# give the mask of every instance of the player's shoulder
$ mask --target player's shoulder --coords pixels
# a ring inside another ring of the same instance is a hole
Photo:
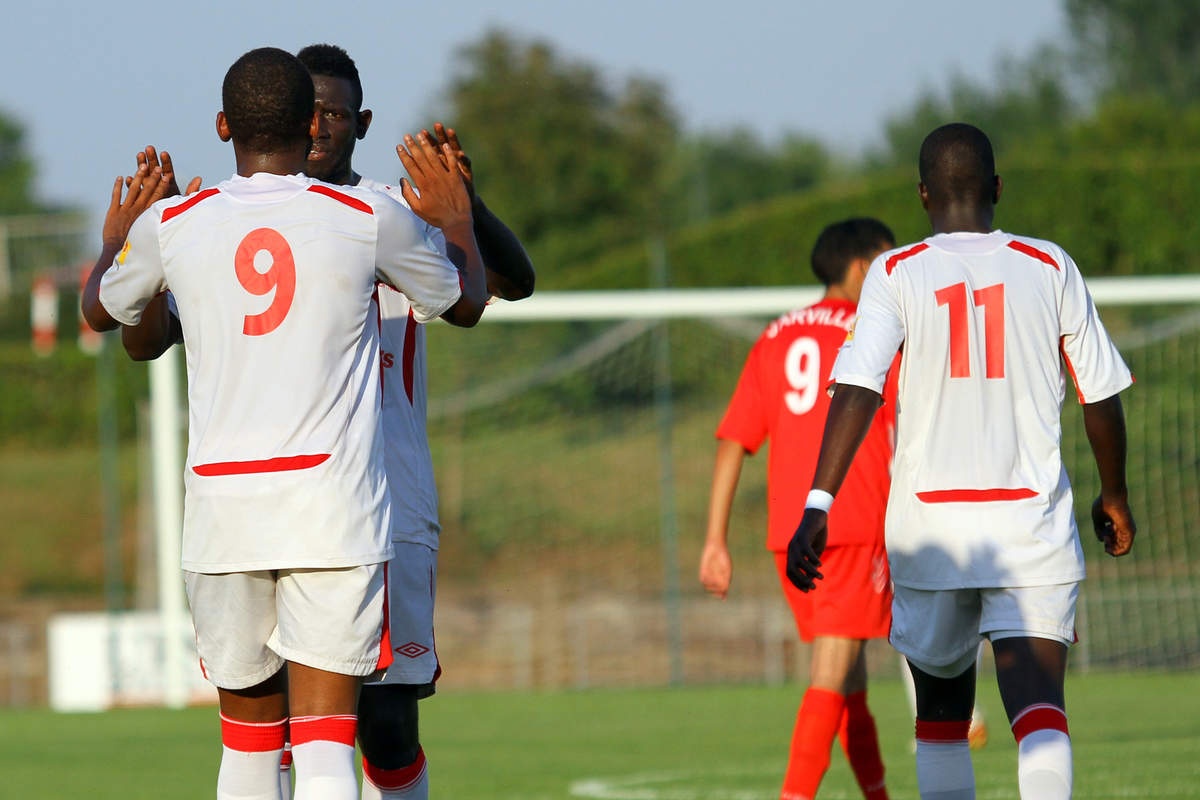
[[[1008,249],[1025,257],[1042,263],[1060,272],[1071,262],[1070,257],[1062,247],[1050,240],[1009,233]]]
[[[162,199],[153,204],[149,210],[152,215],[152,219],[164,224],[183,217],[186,213],[220,195],[221,191],[219,185],[202,189],[190,195],[179,195]]]
[[[918,242],[912,242],[898,246],[880,253],[872,263],[871,269],[881,269],[886,276],[891,276],[897,268],[906,262],[910,262],[919,258],[930,251],[930,241],[926,239]]]

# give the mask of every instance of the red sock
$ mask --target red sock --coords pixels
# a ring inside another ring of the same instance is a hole
[[[780,800],[812,800],[830,761],[830,750],[842,718],[845,700],[841,694],[825,689],[810,687],[806,692],[797,716],[791,744],[789,761]]]
[[[845,702],[845,711],[839,732],[839,737],[844,751],[866,800],[888,800],[884,777],[884,768],[879,748],[876,726],[866,702],[866,691],[847,695]]]

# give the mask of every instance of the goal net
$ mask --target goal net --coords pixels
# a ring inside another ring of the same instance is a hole
[[[696,580],[715,446],[713,436],[751,343],[771,317],[818,298],[810,289],[546,293],[515,304],[496,304],[472,332],[435,324],[429,328],[429,430],[440,494],[442,523],[437,628],[446,684],[501,688],[616,685],[782,679],[806,671],[806,648],[799,648],[772,559],[763,548],[766,528],[765,452],[745,462],[729,528],[735,573],[728,601],[707,598]],[[1200,344],[1200,282],[1195,279],[1097,279],[1091,290],[1139,383],[1123,396],[1129,430],[1131,502],[1141,530],[1132,556],[1111,560],[1091,535],[1089,509],[1099,485],[1077,405],[1067,402],[1063,417],[1063,453],[1076,489],[1077,515],[1090,571],[1081,593],[1074,667],[1186,667],[1200,664],[1200,456],[1195,385]],[[881,644],[870,651],[885,671],[895,668],[896,658]]]

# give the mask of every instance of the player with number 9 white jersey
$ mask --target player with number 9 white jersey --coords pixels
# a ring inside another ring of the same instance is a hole
[[[462,293],[458,272],[426,239],[423,224],[409,211],[382,194],[355,188],[335,187],[302,176],[259,173],[249,178],[235,177],[196,195],[159,201],[133,225],[125,250],[101,281],[100,301],[121,324],[134,325],[149,298],[171,287],[183,330],[189,377],[190,432],[186,472],[183,567],[192,572],[225,572],[281,568],[327,568],[379,563],[391,557],[390,512],[379,423],[380,391],[379,324],[372,298],[377,280],[405,292],[420,323],[437,317],[453,305]]]
[[[1067,584],[1084,578],[1085,568],[1073,513],[1072,493],[1060,452],[1060,421],[1067,371],[1071,373],[1081,404],[1111,398],[1134,380],[1101,322],[1078,268],[1066,252],[1052,242],[995,231],[988,233],[958,232],[934,235],[917,244],[884,253],[873,262],[863,288],[856,325],[839,353],[832,381],[881,392],[894,353],[901,347],[896,451],[886,525],[892,576],[896,584],[923,590]]]

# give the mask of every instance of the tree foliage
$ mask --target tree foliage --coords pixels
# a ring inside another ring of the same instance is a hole
[[[1200,96],[1200,4],[1193,0],[1156,0],[1151,3],[1140,0],[1065,0],[1066,12],[1075,43],[1078,62],[1102,92],[1124,94],[1150,94],[1169,101],[1194,104]]]
[[[0,111],[0,216],[27,213],[38,210],[38,205],[34,199],[33,186],[34,171],[33,163],[25,149],[25,133],[23,127],[13,118]]]

